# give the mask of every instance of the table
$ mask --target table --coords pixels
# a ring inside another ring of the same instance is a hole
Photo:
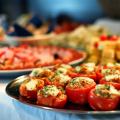
[[[70,114],[62,113],[46,110],[41,109],[32,107],[16,101],[17,100],[14,100],[8,96],[7,95],[5,92],[5,90],[6,84],[10,81],[8,80],[0,80],[0,120],[88,120],[86,119],[91,120],[120,120],[120,115],[116,114],[117,115],[82,115]]]

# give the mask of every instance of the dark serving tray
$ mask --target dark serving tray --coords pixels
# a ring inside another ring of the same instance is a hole
[[[30,106],[36,107],[42,109],[50,110],[60,112],[68,113],[81,114],[120,114],[120,108],[116,109],[118,110],[108,111],[93,111],[88,105],[84,106],[82,106],[70,103],[69,101],[63,109],[52,108],[50,107],[40,106],[38,105],[34,102],[24,98],[20,96],[19,91],[19,86],[29,77],[26,75],[23,76],[21,76],[12,81],[7,85],[6,89],[6,93],[11,97],[19,102],[21,102]]]

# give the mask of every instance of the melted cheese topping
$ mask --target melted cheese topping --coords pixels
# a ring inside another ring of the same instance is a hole
[[[120,95],[120,92],[112,86],[110,86],[110,93],[113,94]]]
[[[94,71],[95,65],[95,63],[87,63],[84,65],[88,68],[86,69],[91,72]]]
[[[33,77],[37,76],[41,74],[45,71],[52,71],[50,69],[46,68],[36,68],[38,69],[34,69],[31,73],[30,76]]]
[[[79,72],[93,72],[95,68],[95,63],[87,63],[85,64],[84,64],[78,68],[76,66],[76,70]]]
[[[97,90],[103,90],[107,89],[109,92],[109,94],[113,94],[120,95],[120,92],[112,86],[111,85],[107,85],[101,84],[103,85],[98,85],[94,88]],[[106,89],[106,87],[107,87],[107,88]]]
[[[78,77],[74,78],[75,83],[76,82],[80,82],[79,81],[83,80],[87,81],[91,83],[95,81],[94,80],[90,78],[86,77]]]
[[[67,83],[71,78],[67,75],[59,74],[61,75],[57,75],[60,77],[60,82],[63,83]]]
[[[57,69],[57,73],[58,72],[65,74],[67,73],[68,69],[72,68],[70,67],[72,66],[68,65],[63,64]]]
[[[51,95],[52,96],[57,96],[59,92],[59,90],[56,86],[52,85],[47,85],[49,86],[45,86],[42,90],[43,95],[47,97],[47,96]]]
[[[62,68],[58,68],[57,71],[57,72],[65,74],[67,73],[67,69],[60,67]]]
[[[113,75],[109,75],[105,76],[105,79],[106,81],[110,81],[114,79],[120,79],[120,75],[118,74],[111,74]]]
[[[26,82],[26,86],[25,84],[27,90],[35,90],[38,83],[36,80],[30,80],[27,84]]]
[[[73,79],[72,79],[69,84],[71,87],[78,87],[82,88],[90,85],[94,83],[94,80],[87,77],[77,77]]]
[[[114,64],[112,63],[107,63],[107,66],[110,67],[114,67]]]

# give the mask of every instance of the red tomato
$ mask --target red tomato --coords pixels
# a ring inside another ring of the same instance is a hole
[[[70,77],[74,78],[79,76],[79,74],[74,72],[70,72],[68,73]]]
[[[39,80],[38,78],[38,83],[35,89],[33,90],[27,90],[26,85],[26,83],[21,84],[19,89],[20,95],[32,100],[36,100],[37,98],[37,91],[41,89],[41,87],[42,89],[44,85],[44,81],[43,80]]]
[[[119,101],[119,96],[115,95],[112,95],[112,98],[104,98],[100,96],[95,95],[94,90],[96,89],[92,89],[89,94],[88,96],[88,100],[89,104],[90,105],[92,109],[96,110],[100,110],[107,111],[116,109],[117,106]]]
[[[44,97],[43,95],[39,94],[37,96],[37,104],[40,105],[48,106],[58,108],[63,108],[65,105],[67,101],[67,96],[65,94],[61,94],[61,95],[54,97],[56,96],[50,96]]]
[[[66,87],[66,93],[68,97],[69,100],[74,103],[83,105],[87,103],[88,101],[88,94],[91,89],[95,87],[96,83],[93,81],[93,83],[89,85],[88,85],[85,87],[79,88],[81,87],[72,87],[68,84]]]
[[[98,83],[100,82],[98,81],[104,77],[102,76],[104,76],[101,72],[102,67],[101,66],[97,66],[95,71],[96,73],[96,78]]]
[[[67,101],[67,97],[68,96],[64,95],[57,97],[50,96],[46,97],[44,97],[40,95],[38,95],[37,100],[37,104],[39,105],[43,105],[57,108],[63,108],[65,105]]]
[[[55,99],[53,107],[54,106],[58,108],[63,108],[67,102],[67,96],[63,94],[63,95],[60,96]]]
[[[101,35],[100,37],[101,41],[104,41],[108,39],[107,35]]]
[[[19,89],[20,93],[20,95],[32,100],[36,100],[37,98],[37,89],[29,91],[27,90],[25,84],[22,84]]]
[[[118,40],[118,36],[114,35],[110,37],[111,42],[112,41],[114,41]]]
[[[120,90],[120,83],[115,82],[111,82],[107,81],[103,78],[104,79],[101,79],[99,83],[102,84],[109,84],[113,86],[117,89]]]

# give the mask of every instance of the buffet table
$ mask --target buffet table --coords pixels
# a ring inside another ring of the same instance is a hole
[[[26,105],[15,100],[11,98],[5,93],[5,89],[6,85],[11,81],[0,78],[0,120],[87,120],[85,119],[92,120],[100,120],[98,119],[107,120],[119,120],[120,118],[120,114],[109,114],[99,115],[83,114],[85,115],[77,114],[70,114],[59,112],[51,111],[38,108],[37,108],[30,106]],[[116,31],[120,31],[116,28],[120,28],[118,24],[113,25],[115,26],[116,30],[113,30],[117,33]],[[104,24],[104,22],[101,22],[97,21],[96,23],[100,25]],[[89,31],[85,29],[87,28],[82,27],[84,33],[84,28],[86,32],[87,31]],[[106,23],[109,23],[107,19],[105,23],[105,25],[107,25]],[[26,62],[29,63],[29,61]],[[113,27],[112,25],[111,28]],[[75,38],[76,40],[76,35]],[[13,76],[12,74],[11,77]],[[79,33],[78,31],[77,33]],[[28,56],[30,56],[29,54]],[[85,35],[86,37],[86,34]],[[33,57],[34,59],[34,56]],[[15,74],[16,76],[16,73]]]
[[[119,114],[109,115],[82,115],[70,114],[55,112],[41,109],[32,107],[21,103],[15,100],[14,100],[8,96],[5,92],[5,88],[7,84],[10,81],[8,80],[0,80],[0,120],[30,120],[60,120],[87,120],[85,119],[98,120],[100,119],[105,120],[118,120],[120,119],[120,115]]]

